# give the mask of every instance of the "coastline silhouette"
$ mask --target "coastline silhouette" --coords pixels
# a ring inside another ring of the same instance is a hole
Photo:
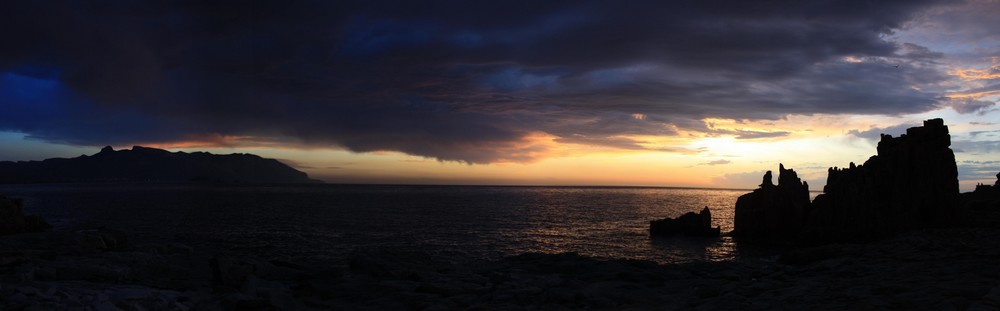
[[[57,158],[40,161],[0,162],[0,183],[100,182],[240,182],[263,183],[319,183],[320,181],[308,178],[306,173],[296,170],[281,162],[251,154],[239,154],[217,155],[205,152],[171,152],[160,149],[136,146],[129,150],[116,150],[108,146],[90,156],[84,155],[74,158]]]

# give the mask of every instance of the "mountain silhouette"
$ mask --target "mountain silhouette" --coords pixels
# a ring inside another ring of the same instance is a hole
[[[172,182],[195,181],[268,183],[315,183],[320,181],[308,178],[307,174],[278,161],[251,154],[239,154],[217,155],[205,152],[172,152],[160,149],[135,146],[130,150],[115,150],[109,146],[94,155],[84,155],[74,158],[55,158],[38,161],[0,162],[0,183],[89,182]]]

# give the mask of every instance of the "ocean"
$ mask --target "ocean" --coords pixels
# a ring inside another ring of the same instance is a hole
[[[713,225],[722,227],[723,233],[732,230],[735,200],[746,190],[611,187],[432,186],[366,185],[226,185],[200,184],[40,184],[36,185],[1,185],[0,194],[25,199],[27,213],[41,215],[59,229],[105,227],[127,232],[131,244],[182,243],[201,251],[227,255],[317,261],[341,261],[355,251],[372,249],[420,252],[443,259],[474,258],[491,260],[527,252],[553,253],[574,252],[591,257],[643,259],[666,263],[737,260],[753,251],[739,246],[732,238],[649,238],[648,221],[698,211],[707,205],[713,213]]]

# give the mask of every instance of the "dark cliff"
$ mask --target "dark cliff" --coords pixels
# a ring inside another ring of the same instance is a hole
[[[843,169],[830,168],[824,193],[818,196],[813,204],[813,212],[808,220],[810,231],[808,235],[825,240],[862,240],[920,228],[948,226],[958,220],[956,207],[959,193],[958,174],[954,154],[950,147],[950,134],[940,118],[924,121],[924,126],[909,128],[906,134],[896,137],[883,134],[878,145],[878,155],[873,156],[861,166]]]
[[[957,223],[958,183],[957,168],[953,152],[950,148],[950,134],[942,119],[926,120],[923,126],[910,128],[901,136],[882,135],[876,154],[859,167],[852,163],[849,168],[830,168],[824,192],[809,204],[807,190],[793,187],[783,191],[771,190],[765,185],[740,199],[737,204],[734,234],[745,237],[794,242],[808,241],[817,242],[862,241],[920,228],[948,226]],[[794,186],[798,180],[791,174],[787,179]],[[781,189],[785,181],[781,180],[776,188]],[[806,196],[804,206],[802,196]]]
[[[276,160],[249,154],[216,155],[204,152],[171,152],[159,149],[136,146],[129,150],[114,150],[110,147],[105,147],[98,153],[90,156],[84,155],[74,158],[57,158],[40,161],[0,162],[0,183],[77,182],[138,181],[156,181],[161,182],[194,181],[274,183],[313,183],[318,181],[308,178],[306,173],[296,170]]]

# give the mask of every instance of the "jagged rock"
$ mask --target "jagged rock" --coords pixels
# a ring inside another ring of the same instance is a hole
[[[0,196],[0,235],[5,235],[21,233],[42,231],[51,227],[44,219],[39,216],[30,215],[26,217],[23,213],[23,201],[20,199],[8,198],[4,196]]]
[[[711,227],[712,222],[711,213],[707,206],[700,213],[688,212],[675,219],[671,218],[650,221],[650,236],[663,235],[677,235],[717,237],[720,235],[721,227]]]
[[[793,169],[785,169],[783,164],[779,164],[778,186],[770,183],[771,170],[764,175],[764,182],[761,187],[750,193],[740,196],[736,202],[734,235],[746,237],[754,237],[777,240],[785,240],[799,232],[806,209],[809,204],[809,196],[808,183],[802,182]]]
[[[973,192],[963,193],[960,196],[961,205],[965,214],[965,224],[974,227],[993,227],[1000,226],[1000,215],[996,212],[1000,210],[1000,173],[998,173],[996,182],[992,185],[978,184]]]
[[[808,230],[803,235],[823,241],[862,241],[920,228],[948,226],[956,223],[958,217],[956,207],[958,196],[958,173],[953,151],[949,148],[950,144],[949,132],[942,119],[925,120],[923,127],[908,128],[906,134],[895,137],[883,134],[877,148],[878,154],[870,158],[862,165],[844,169],[830,168],[824,194],[819,195],[813,203],[813,209],[806,221]]]
[[[762,184],[759,185],[759,187],[770,187],[774,186],[773,182],[772,181],[772,175],[771,171],[767,171],[763,177]]]
[[[210,267],[212,271],[214,285],[218,287],[223,286],[233,288],[241,288],[246,281],[254,275],[256,267],[252,262],[223,257],[212,257],[209,262]]]
[[[76,232],[76,240],[79,247],[86,250],[119,251],[127,249],[128,245],[127,240],[127,236],[124,232],[120,231],[102,228],[92,229],[80,230]]]
[[[848,169],[830,168],[824,192],[810,204],[808,200],[808,185],[798,179],[794,172],[780,168],[778,186],[774,187],[765,184],[753,192],[740,197],[737,202],[734,235],[778,241],[808,241],[813,242],[862,241],[920,228],[947,226],[955,224],[959,218],[955,207],[958,196],[957,166],[951,149],[948,129],[941,119],[925,120],[923,127],[909,128],[906,134],[896,137],[883,134],[877,148],[877,154],[861,165],[850,164]]]
[[[1000,173],[996,174],[997,180],[993,185],[977,184],[975,189],[971,194],[976,197],[1000,197]]]
[[[308,276],[302,271],[287,267],[278,266],[270,262],[245,258],[241,259],[215,256],[208,261],[212,272],[212,282],[217,292],[238,292],[229,303],[234,304],[233,308],[240,310],[300,310],[305,307],[294,296],[291,288],[283,281],[304,279]]]

